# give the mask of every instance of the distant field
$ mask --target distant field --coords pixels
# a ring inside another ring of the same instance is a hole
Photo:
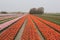
[[[1,24],[14,19],[21,16],[22,15],[24,14],[0,14],[0,24]]]
[[[0,19],[0,24],[1,24],[8,21],[15,19],[17,17],[11,17],[13,18],[9,18],[1,20]]]
[[[40,17],[44,19],[52,22],[60,25],[60,14],[56,13],[57,14],[45,14],[39,15],[41,14],[35,14],[35,15]]]

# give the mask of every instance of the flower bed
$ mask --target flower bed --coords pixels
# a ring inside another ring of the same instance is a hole
[[[32,21],[32,20],[28,14],[28,21],[25,27],[24,31],[22,35],[21,40],[41,40],[39,35],[35,27],[33,22]]]
[[[24,16],[23,18],[22,18],[18,21],[12,25],[7,29],[3,31],[0,35],[0,40],[14,40],[15,37],[22,26],[23,22],[24,24],[25,18]]]
[[[44,23],[39,21],[36,17],[31,15],[31,17],[38,27],[38,28],[41,32],[45,38],[45,40],[60,40],[60,33],[57,32],[48,26],[44,24]]]

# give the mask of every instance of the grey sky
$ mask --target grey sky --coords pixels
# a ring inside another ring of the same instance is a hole
[[[8,12],[13,11],[29,11],[30,7],[31,8],[37,7],[36,8],[40,7],[44,7],[45,8],[45,12],[60,12],[60,0],[0,0],[0,11],[10,11]]]

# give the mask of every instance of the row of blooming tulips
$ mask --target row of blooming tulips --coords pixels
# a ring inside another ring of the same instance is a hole
[[[15,37],[23,24],[25,20],[26,16],[20,19],[15,23],[10,26],[10,27],[3,31],[0,35],[0,40],[14,40]]]
[[[45,40],[60,40],[60,33],[57,32],[42,22],[35,17],[36,16],[30,15],[31,17],[38,27],[39,31],[40,30],[42,34],[45,38]],[[52,25],[51,23],[50,25]],[[48,22],[47,21],[47,23],[48,23]]]
[[[35,27],[34,22],[33,24],[32,20],[28,14],[28,21],[26,25],[22,35],[21,40],[41,40],[36,28]]]
[[[50,22],[38,17],[36,17],[37,19],[43,22],[48,25],[52,28],[59,32],[60,34],[60,25],[58,25],[54,23]]]

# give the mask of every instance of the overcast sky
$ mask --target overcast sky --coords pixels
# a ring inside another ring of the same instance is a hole
[[[60,0],[0,0],[0,11],[10,11],[8,12],[17,11],[21,11],[26,12],[24,11],[29,11],[30,7],[31,8],[37,7],[36,8],[40,7],[44,7],[46,13],[47,12],[60,12]]]

